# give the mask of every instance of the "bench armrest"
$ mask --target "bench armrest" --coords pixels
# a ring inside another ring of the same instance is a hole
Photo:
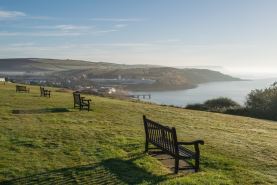
[[[200,154],[199,144],[203,145],[204,143],[204,141],[202,140],[194,140],[196,141],[184,142],[179,142],[176,144],[181,145],[194,145],[195,152],[196,158],[199,158]]]
[[[90,99],[85,99],[85,97],[81,97],[81,100],[84,101],[90,102],[92,100]]]
[[[202,140],[194,140],[196,141],[184,142],[178,142],[179,145],[192,145],[199,144],[204,145],[204,141]]]

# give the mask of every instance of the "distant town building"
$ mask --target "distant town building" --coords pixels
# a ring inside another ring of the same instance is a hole
[[[116,92],[116,89],[112,87],[100,87],[102,88],[98,89],[98,92],[103,93],[112,94]]]
[[[5,82],[7,80],[3,77],[0,77],[0,82]]]

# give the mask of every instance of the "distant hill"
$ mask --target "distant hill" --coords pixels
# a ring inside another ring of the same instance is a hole
[[[205,69],[192,69],[194,68],[179,69],[170,67],[166,67],[149,65],[129,65],[99,62],[93,62],[77,60],[40,59],[35,58],[28,58],[24,59],[0,59],[0,73],[3,72],[22,72],[27,74],[36,73],[46,76],[61,78],[78,78],[85,75],[87,79],[116,79],[120,78],[124,79],[141,80],[151,80],[155,83],[147,84],[125,84],[124,87],[129,90],[171,90],[193,88],[202,83],[221,81],[233,81],[240,80],[239,78],[235,78],[231,76],[223,74],[219,72]]]
[[[0,71],[4,71],[19,72],[23,71],[28,72],[41,72],[46,71],[50,72],[61,71],[73,70],[86,69],[90,68],[93,69],[95,68],[100,69],[109,69],[128,68],[132,68],[149,67],[149,66],[153,67],[155,66],[147,65],[130,65],[118,64],[102,62],[94,62],[79,60],[72,60],[68,59],[64,60],[56,59],[51,59],[31,58],[14,58],[10,59],[0,59]]]

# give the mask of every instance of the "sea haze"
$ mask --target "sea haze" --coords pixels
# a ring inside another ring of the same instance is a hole
[[[216,82],[201,84],[196,88],[192,89],[184,90],[171,91],[155,92],[133,92],[133,94],[151,94],[151,99],[149,100],[145,99],[144,101],[150,101],[155,103],[162,104],[180,106],[185,106],[189,104],[202,103],[206,100],[221,97],[226,97],[230,98],[234,100],[242,105],[245,103],[247,95],[252,90],[256,89],[260,89],[268,87],[276,81],[277,81],[277,78],[272,78],[270,79],[262,79],[256,80],[240,81],[220,82]]]

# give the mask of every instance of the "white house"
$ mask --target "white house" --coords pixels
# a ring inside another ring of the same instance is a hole
[[[0,78],[0,82],[5,82],[6,81],[5,78],[1,77]]]
[[[112,94],[116,92],[116,89],[112,87],[100,87],[102,88],[98,89],[98,92]]]

